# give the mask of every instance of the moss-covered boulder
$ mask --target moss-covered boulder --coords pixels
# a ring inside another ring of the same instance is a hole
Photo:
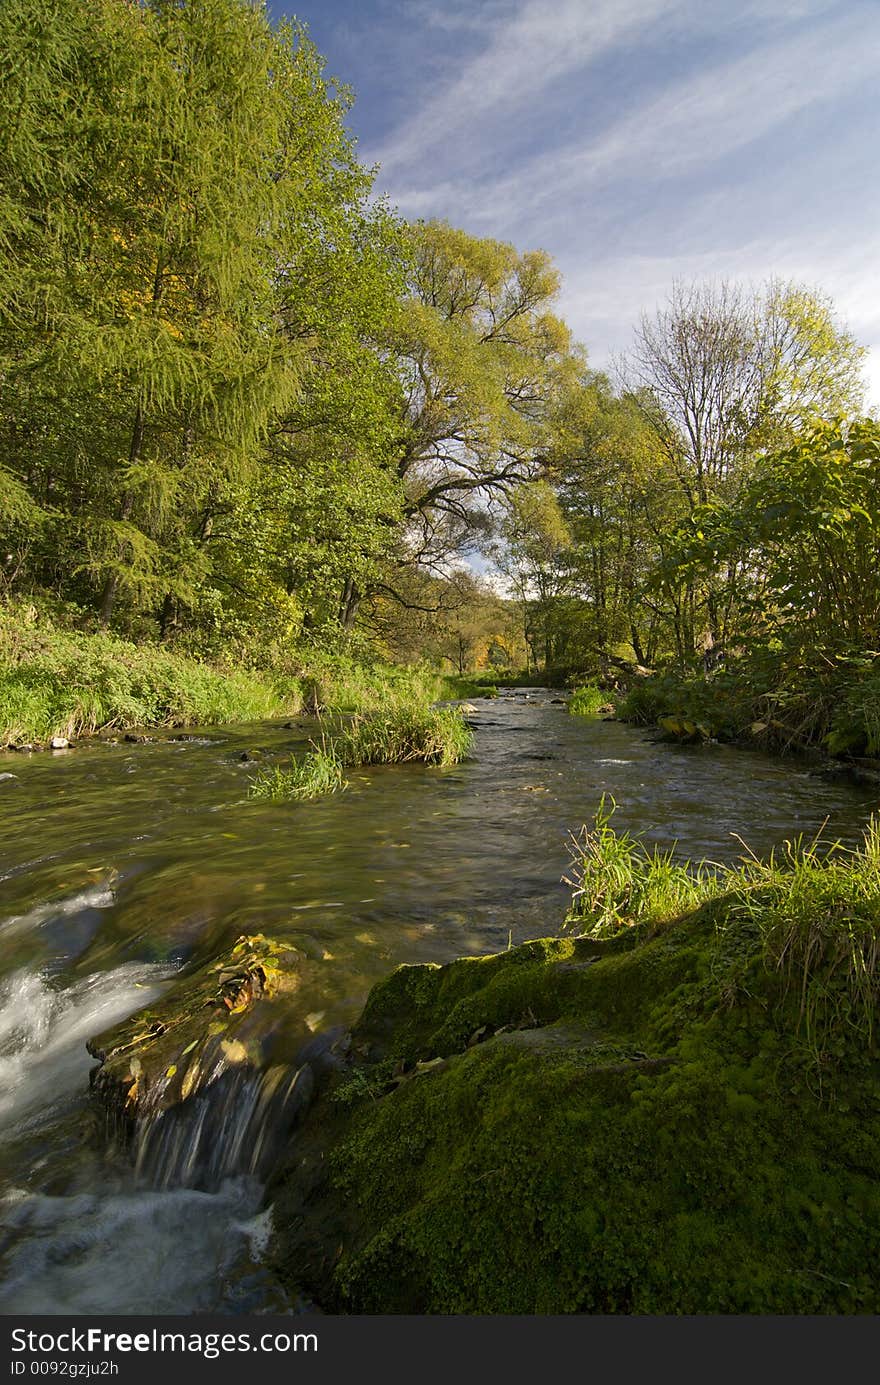
[[[446,966],[403,966],[373,990],[354,1034],[348,1066],[314,1106],[275,1185],[275,1260],[283,1276],[331,1311],[370,1313],[844,1313],[880,1311],[880,1109],[877,1060],[855,1033],[837,1035],[827,1051],[805,1038],[799,992],[765,956],[753,926],[722,899],[654,935],[635,928],[609,942],[565,938],[537,941],[496,956],[463,959]]]

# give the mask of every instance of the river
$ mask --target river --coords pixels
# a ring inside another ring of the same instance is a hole
[[[0,805],[0,1309],[6,1313],[240,1313],[297,1311],[261,1262],[269,1221],[258,1180],[238,1173],[210,1187],[156,1186],[137,1178],[125,1153],[108,1148],[89,1096],[86,1040],[163,992],[183,963],[257,931],[292,941],[326,964],[309,1002],[309,1027],[317,1034],[354,1019],[371,984],[400,961],[443,961],[558,931],[568,898],[566,837],[589,819],[603,792],[619,803],[615,821],[689,857],[730,861],[743,852],[737,833],[759,854],[828,820],[827,835],[855,843],[879,791],[821,778],[800,765],[718,746],[691,748],[659,745],[627,726],[570,716],[551,691],[522,689],[476,704],[474,752],[467,762],[448,770],[411,765],[355,771],[345,794],[304,804],[247,800],[248,783],[261,766],[306,743],[315,728],[304,721],[289,730],[278,722],[189,733],[158,733],[146,744],[85,741],[65,753],[3,756]]]

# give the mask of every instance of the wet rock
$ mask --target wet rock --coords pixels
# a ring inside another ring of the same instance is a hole
[[[9,781],[14,781],[18,779],[18,776],[10,772],[0,773],[0,782]]]
[[[220,1078],[225,1071],[240,1065],[259,1070],[266,1062],[267,1041],[282,1017],[279,1002],[296,992],[308,963],[298,948],[257,935],[240,937],[232,948],[179,980],[160,1001],[87,1042],[88,1052],[100,1062],[92,1075],[92,1087],[124,1127],[185,1101]],[[303,1043],[311,1037],[302,1023]]]
[[[66,737],[60,736],[53,736],[50,741],[49,745],[51,750],[64,750],[70,748],[71,743]]]

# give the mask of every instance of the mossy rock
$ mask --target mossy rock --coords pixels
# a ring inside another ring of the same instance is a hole
[[[723,899],[653,936],[635,929],[608,943],[566,938],[536,941],[496,956],[400,968],[372,991],[354,1034],[349,1069],[312,1109],[275,1187],[275,1261],[282,1275],[330,1311],[366,1313],[847,1313],[880,1311],[880,1287],[872,1270],[880,1254],[880,1113],[877,1060],[864,1053],[845,1054],[820,1085],[798,1047],[796,1007],[756,951],[753,935],[727,924]]]
[[[181,977],[159,1001],[88,1041],[87,1049],[101,1064],[92,1074],[92,1087],[110,1110],[129,1125],[175,1106],[218,1079],[226,1070],[243,1065],[263,1067],[265,1038],[281,1015],[278,1003],[296,991],[308,964],[303,953],[288,944],[275,942],[260,934],[240,937],[230,949]]]

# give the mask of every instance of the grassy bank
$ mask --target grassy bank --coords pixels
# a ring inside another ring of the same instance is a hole
[[[880,757],[880,655],[830,659],[815,668],[802,661],[795,667],[783,667],[778,658],[768,659],[756,654],[729,661],[728,665],[710,674],[665,672],[641,679],[617,702],[618,718],[634,725],[656,727],[671,740],[696,741],[709,738],[746,744],[769,751],[818,751],[833,756]]]
[[[813,850],[793,847],[774,863],[721,873],[710,867],[670,883],[668,867],[639,849],[600,836],[592,852],[606,884],[578,907],[579,935],[533,942],[494,956],[399,968],[373,991],[354,1034],[349,1066],[313,1111],[275,1195],[275,1262],[291,1283],[334,1312],[747,1314],[877,1313],[880,1295],[873,1268],[880,1253],[880,1062],[875,1025],[880,949],[880,841],[873,825],[860,853],[835,852],[824,864]]]
[[[0,744],[43,742],[56,735],[72,739],[102,731],[152,727],[219,724],[307,712],[366,713],[410,703],[424,706],[444,692],[442,676],[425,667],[397,667],[376,662],[367,664],[317,651],[289,652],[283,668],[244,670],[208,662],[150,643],[137,644],[103,632],[77,630],[23,602],[0,607]]]

